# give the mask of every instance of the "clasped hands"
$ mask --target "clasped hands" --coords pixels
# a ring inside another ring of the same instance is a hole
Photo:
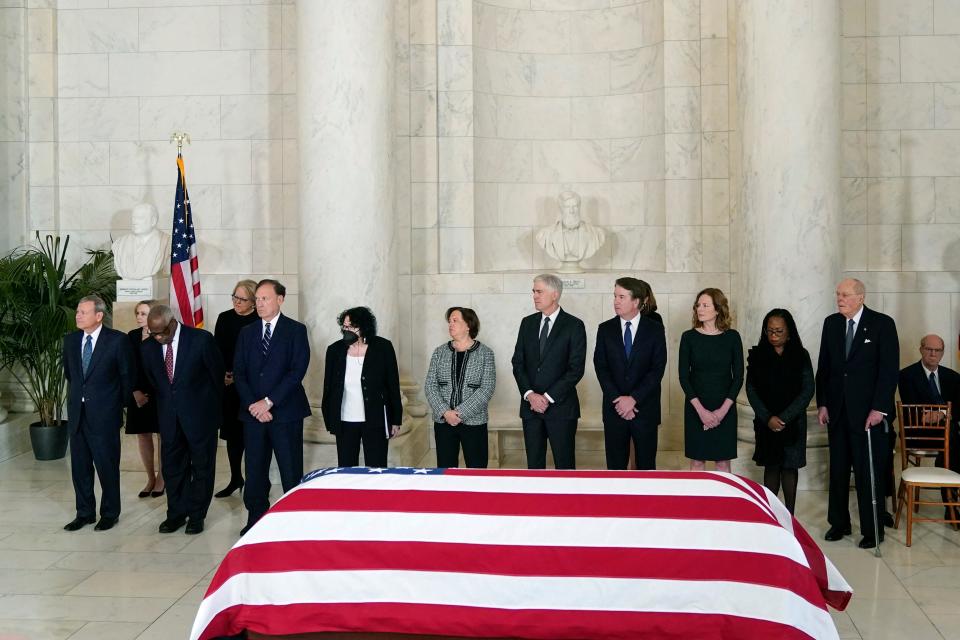
[[[725,399],[722,405],[717,409],[713,411],[707,410],[702,404],[698,398],[694,398],[691,402],[697,412],[700,419],[703,424],[704,431],[716,428],[722,422],[733,403],[730,399]]]
[[[629,421],[634,419],[637,415],[636,406],[636,400],[631,396],[625,395],[623,396],[619,396],[612,401],[615,410],[621,419]]]
[[[868,415],[865,422],[864,429],[868,430],[882,422],[885,418],[885,414],[876,410],[871,410]],[[822,426],[828,425],[829,420],[829,413],[827,407],[822,406],[818,408],[818,423]]]
[[[532,392],[526,398],[534,412],[542,414],[546,411],[550,404],[550,402],[545,395]]]
[[[248,406],[249,413],[261,423],[271,422],[273,419],[272,415],[269,410],[269,406],[265,399],[262,399]]]
[[[133,394],[135,402],[138,408],[142,408],[149,400],[149,395],[142,392],[138,390],[134,390]]]
[[[448,425],[453,426],[458,426],[463,421],[460,415],[455,409],[449,409],[443,413],[443,419]]]

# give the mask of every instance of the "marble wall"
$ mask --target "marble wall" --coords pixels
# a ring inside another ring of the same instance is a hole
[[[915,360],[920,336],[933,331],[947,338],[946,364],[955,365],[957,328],[960,324],[960,159],[960,71],[955,63],[960,47],[960,3],[950,0],[843,0],[842,5],[842,85],[843,99],[842,168],[844,243],[844,269],[865,281],[870,292],[867,303],[893,315],[899,326],[903,362]]]
[[[0,212],[0,252],[5,252],[21,243],[25,233],[27,176],[26,172],[28,111],[27,106],[28,85],[27,62],[27,10],[20,3],[0,5],[0,52],[0,140]]]

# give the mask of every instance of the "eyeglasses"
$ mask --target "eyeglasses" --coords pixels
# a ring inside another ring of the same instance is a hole
[[[231,296],[231,297],[233,301],[238,302],[242,302],[247,303],[245,302],[250,302],[250,299],[241,297],[234,295]]]
[[[778,329],[766,329],[765,331],[767,335],[771,335],[778,336],[784,335],[786,333],[786,329],[780,328]]]
[[[926,352],[933,353],[940,353],[944,351],[944,349],[942,348],[936,348],[922,347],[921,349]]]

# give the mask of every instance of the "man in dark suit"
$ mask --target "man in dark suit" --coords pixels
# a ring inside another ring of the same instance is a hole
[[[945,348],[944,339],[932,334],[924,337],[920,344],[921,360],[901,370],[899,376],[899,390],[901,401],[905,404],[945,404],[952,401],[952,422],[950,436],[950,455],[949,468],[960,473],[960,374],[953,370],[940,364]],[[930,424],[939,424],[943,416],[938,412],[932,412],[923,418]],[[937,466],[944,466],[943,455],[939,454],[936,461]]]
[[[235,384],[240,398],[240,420],[244,422],[244,429],[247,482],[245,486],[244,502],[248,512],[248,521],[241,534],[245,534],[269,508],[269,468],[272,455],[276,457],[284,493],[298,484],[303,474],[303,420],[312,413],[302,384],[309,364],[310,352],[306,326],[279,313],[287,290],[279,281],[266,279],[257,284],[255,300],[260,321],[244,327],[239,334],[233,367]]]
[[[106,309],[104,301],[96,296],[86,296],[78,303],[75,319],[78,331],[70,333],[64,338],[63,351],[64,374],[68,384],[68,425],[70,440],[71,473],[76,496],[76,518],[63,527],[68,531],[76,531],[96,520],[96,500],[94,490],[94,468],[100,481],[101,491],[100,520],[94,528],[99,531],[111,529],[118,520],[120,512],[120,431],[123,421],[123,408],[133,392],[135,369],[130,343],[125,334],[102,325]]]
[[[225,366],[213,336],[208,332],[178,323],[170,307],[156,304],[150,310],[147,321],[153,339],[141,343],[142,361],[145,375],[155,390],[162,450],[162,470],[168,497],[167,519],[159,526],[159,533],[172,533],[186,524],[186,534],[200,534],[204,528],[204,520],[213,495],[218,430],[222,423],[221,402]]]
[[[883,470],[888,449],[889,423],[893,416],[899,365],[899,345],[896,327],[892,318],[864,307],[865,287],[858,279],[845,279],[838,284],[836,291],[838,311],[824,320],[816,378],[817,388],[818,422],[828,426],[830,465],[828,520],[830,527],[824,538],[833,541],[851,533],[849,506],[849,476],[851,465],[854,472],[862,538],[859,544],[860,548],[871,548],[883,540],[883,530],[875,532],[871,505],[870,470],[866,430],[871,429],[878,522],[882,522]]]
[[[575,469],[575,436],[580,409],[576,386],[584,374],[586,351],[586,336],[583,321],[563,311],[559,305],[563,285],[561,279],[551,274],[536,276],[533,285],[533,300],[537,313],[525,317],[521,323],[512,362],[514,375],[522,398],[520,413],[522,421],[528,468],[541,469],[546,468],[546,445],[549,440],[556,469]]]
[[[603,416],[606,459],[608,469],[626,470],[629,457],[629,447],[632,439],[638,470],[652,470],[656,468],[658,428],[661,420],[661,382],[667,362],[665,334],[663,325],[643,316],[643,283],[635,278],[625,277],[616,280],[614,291],[614,305],[615,317],[599,325],[594,355],[594,366],[603,394]]]

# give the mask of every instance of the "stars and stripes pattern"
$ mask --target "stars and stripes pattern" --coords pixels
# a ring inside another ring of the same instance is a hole
[[[179,321],[188,326],[202,328],[204,320],[201,299],[201,289],[197,247],[191,206],[185,179],[185,170],[182,156],[178,153],[177,160],[178,174],[171,240],[170,293],[170,306]]]
[[[194,622],[191,640],[234,635],[245,629],[267,635],[333,632],[420,634],[474,638],[591,639],[733,637],[745,639],[836,638],[838,634],[826,607],[845,608],[853,592],[848,584],[782,504],[763,486],[735,475],[711,472],[635,472],[430,469],[332,468],[309,473],[300,486],[287,493],[228,553],[214,576]]]

